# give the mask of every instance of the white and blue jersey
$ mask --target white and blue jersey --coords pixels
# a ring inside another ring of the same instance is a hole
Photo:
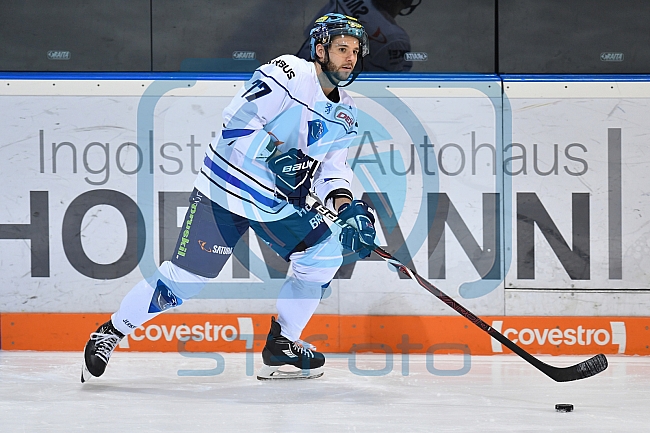
[[[246,83],[223,112],[224,124],[220,135],[207,148],[202,167],[194,186],[212,201],[236,214],[255,221],[269,222],[284,218],[296,212],[296,208],[275,195],[275,175],[267,166],[266,159],[277,150],[281,154],[295,147],[320,163],[312,182],[313,191],[322,201],[334,190],[351,190],[352,172],[347,163],[348,147],[357,134],[357,110],[351,97],[341,89],[334,89],[333,96],[338,92],[339,102],[333,102],[322,91],[314,64],[290,55],[283,55],[257,69],[250,80]]]

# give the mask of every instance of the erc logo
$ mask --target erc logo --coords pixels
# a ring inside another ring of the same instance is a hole
[[[325,124],[321,120],[317,119],[318,120],[308,121],[308,139],[307,146],[310,146],[319,140],[323,135],[327,133],[327,128]]]

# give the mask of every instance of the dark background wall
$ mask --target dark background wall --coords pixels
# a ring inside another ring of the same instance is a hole
[[[9,71],[149,71],[151,67],[150,0],[103,0],[99,1],[79,0],[3,0],[0,4],[0,70]]]
[[[650,73],[650,1],[644,0],[499,0],[498,19],[498,71],[505,73]]]
[[[328,0],[102,0],[3,0],[0,16],[0,71],[248,71],[280,54],[296,53],[304,41],[303,31]],[[424,0],[412,14],[395,18],[411,39],[411,52],[427,53],[427,60],[413,63],[411,72],[542,73],[650,73],[650,2],[642,0]],[[254,53],[255,58],[248,60],[232,59],[235,51]],[[358,0],[338,0],[349,4]]]
[[[153,4],[153,70],[158,71],[201,70],[254,70],[256,66],[282,54],[295,53],[303,42],[302,32],[315,11],[310,12],[308,6],[315,2],[296,0],[269,1],[265,0],[225,1],[195,0],[156,0]],[[233,51],[247,51],[256,53],[255,62],[233,60]]]

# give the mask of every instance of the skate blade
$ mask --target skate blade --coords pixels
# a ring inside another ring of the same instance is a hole
[[[81,379],[81,383],[85,383],[86,382],[92,377],[94,377],[92,375],[87,368],[85,364],[85,362],[83,362],[82,366]]]
[[[322,367],[314,369],[308,370],[285,371],[279,370],[280,366],[270,366],[264,365],[259,371],[257,377],[258,380],[291,380],[312,379],[317,378],[322,376],[324,372]]]

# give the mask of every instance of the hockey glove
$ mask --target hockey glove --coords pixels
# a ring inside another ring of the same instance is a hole
[[[311,177],[317,166],[317,162],[313,159],[306,155],[299,149],[292,148],[288,152],[270,158],[267,163],[271,171],[276,174],[276,195],[298,208],[304,208],[306,197],[308,196],[311,186]]]
[[[343,204],[338,210],[338,216],[350,226],[342,229],[341,238],[341,243],[344,249],[354,251],[358,253],[361,259],[368,257],[374,248],[374,243],[376,232],[374,225],[375,219],[372,209],[364,202],[360,200],[355,200],[350,203]]]

